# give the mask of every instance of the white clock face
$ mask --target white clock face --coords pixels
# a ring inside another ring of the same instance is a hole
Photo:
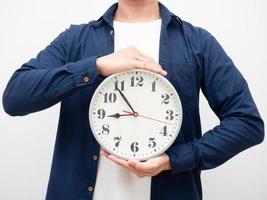
[[[91,100],[89,111],[90,126],[95,137],[99,144],[108,152],[122,159],[127,159],[146,160],[161,154],[174,142],[180,130],[182,119],[182,106],[177,92],[167,79],[158,74],[143,70],[133,70],[130,71],[114,74],[106,78],[99,86],[96,90]]]

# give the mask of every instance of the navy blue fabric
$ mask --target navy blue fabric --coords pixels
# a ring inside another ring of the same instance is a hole
[[[159,62],[168,73],[167,77],[179,93],[182,103],[184,116],[180,134],[174,143],[166,152],[170,158],[172,170],[163,172],[152,178],[151,193],[151,200],[202,200],[201,180],[200,175],[202,170],[215,168],[240,152],[263,141],[264,135],[264,124],[252,98],[247,83],[234,64],[214,37],[207,31],[182,20],[166,8],[163,4],[159,2],[162,21],[160,44]],[[89,185],[94,188],[98,162],[92,157],[99,154],[99,146],[93,136],[89,125],[88,114],[89,102],[95,90],[104,78],[96,73],[96,58],[114,52],[113,16],[119,3],[115,3],[98,19],[85,24],[73,25],[64,31],[34,58],[31,59],[14,72],[3,94],[3,105],[6,112],[13,116],[21,116],[39,111],[61,102],[60,115],[46,200],[92,200],[93,192],[88,190]],[[220,120],[220,124],[202,135],[199,113],[199,96],[200,88],[208,101],[211,108]],[[89,82],[85,81],[84,76],[89,76]]]

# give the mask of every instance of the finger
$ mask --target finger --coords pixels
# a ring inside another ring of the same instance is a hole
[[[129,165],[127,161],[122,159],[118,158],[117,157],[110,154],[104,150],[103,151],[107,156],[108,159],[121,166],[122,167],[123,167],[135,174],[137,174],[135,170],[130,166]]]
[[[139,61],[141,61],[147,63],[152,61],[144,57],[139,54],[137,54],[134,58]]]
[[[138,170],[138,168],[140,161],[134,160],[128,160],[128,162],[129,166],[130,166],[134,169]]]
[[[146,65],[146,69],[151,71],[151,70],[155,71],[155,72],[160,74],[164,76],[168,75],[167,74],[167,73],[162,67],[162,66],[156,63],[147,63]]]
[[[162,69],[162,66],[160,64],[153,62],[147,62],[146,61],[145,66],[149,67],[154,68]]]
[[[143,175],[149,176],[153,176],[157,174],[161,171],[159,168],[159,166],[149,160],[142,162],[137,161],[139,162],[134,161],[136,160],[132,160],[129,162],[128,160],[129,166],[130,166],[138,173],[145,174]]]
[[[138,61],[136,61],[135,64],[135,68],[140,69],[142,69],[154,72],[163,75],[161,76],[166,76],[167,74],[167,72],[157,65],[150,64]]]
[[[137,60],[135,60],[134,63],[134,68],[139,69],[143,69],[151,71],[153,70],[148,69],[148,64],[145,62]]]
[[[151,62],[144,62],[139,60],[135,60],[134,63],[135,68],[142,69],[151,70],[149,71],[153,70],[155,71],[157,69],[161,69],[161,67],[156,64],[152,64]]]
[[[136,172],[135,174],[140,178],[147,177],[151,177],[156,175],[158,174],[152,173],[144,173]]]
[[[145,66],[146,70],[154,71],[155,72],[160,74],[164,76],[168,74],[167,73],[162,67],[160,64],[152,62],[148,62],[150,63],[146,63]]]
[[[136,172],[140,174],[140,173],[143,174],[150,173],[150,171],[149,167],[148,167],[141,162],[136,160],[129,160],[128,162],[129,166],[133,168]]]
[[[147,70],[151,70],[156,71],[159,73],[164,70],[162,68],[160,65],[151,63],[146,63],[145,67]]]
[[[137,174],[141,174],[143,176],[147,176],[151,177],[156,175],[160,173],[161,171],[160,166],[157,162],[156,164],[155,161],[153,158],[146,161],[138,163],[139,162],[131,161],[129,164],[129,166],[132,166],[136,172]]]
[[[133,170],[129,167],[129,166],[127,161],[122,159],[120,159],[112,155],[109,155],[108,158],[109,159],[119,165],[131,171]]]
[[[146,176],[147,175],[141,174],[135,174],[140,178],[142,178]]]
[[[156,63],[155,59],[154,58],[139,50],[138,49],[138,54],[142,57],[148,60]]]
[[[160,74],[163,76],[166,76],[167,74],[167,72],[159,68],[153,67],[143,66],[139,67],[139,66],[135,68],[147,70],[155,73]]]
[[[100,154],[106,157],[108,157],[110,155],[106,150],[102,149],[100,150]]]

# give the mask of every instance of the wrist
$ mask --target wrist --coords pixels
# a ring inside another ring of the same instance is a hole
[[[168,170],[172,169],[171,168],[170,160],[168,155],[165,153],[163,155],[162,153],[163,162],[163,166],[162,167],[163,171]]]
[[[98,75],[99,75],[103,74],[101,73],[102,63],[102,57],[98,57],[96,60],[96,66]]]

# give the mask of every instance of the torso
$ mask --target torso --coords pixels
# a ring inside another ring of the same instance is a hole
[[[104,157],[100,155],[99,159],[96,183],[95,188],[93,199],[96,200],[110,199],[123,200],[150,200],[151,177],[147,177],[141,178],[137,177],[136,175],[121,167]],[[150,22],[138,23],[128,23],[113,21],[114,29],[114,52],[130,45],[134,45],[139,50],[155,59],[157,63],[159,59],[159,47],[161,24],[161,19],[158,19]]]

